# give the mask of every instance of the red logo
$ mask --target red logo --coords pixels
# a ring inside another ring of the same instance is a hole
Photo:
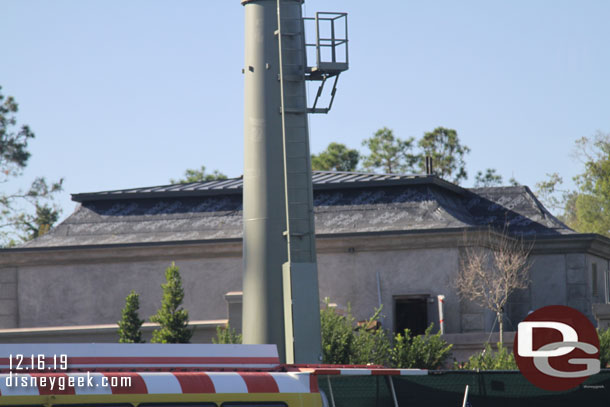
[[[521,372],[531,383],[540,388],[551,391],[564,391],[578,386],[590,376],[600,371],[599,352],[599,339],[595,327],[583,314],[576,310],[566,306],[554,305],[541,308],[527,316],[523,322],[519,323],[513,349],[516,362]]]

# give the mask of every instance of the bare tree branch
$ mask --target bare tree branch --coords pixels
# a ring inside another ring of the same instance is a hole
[[[506,304],[510,296],[515,290],[528,288],[529,282],[529,272],[531,265],[529,257],[533,244],[525,242],[522,237],[509,237],[506,227],[500,232],[489,229],[483,239],[475,239],[471,244],[468,237],[465,233],[464,238],[466,247],[465,254],[460,261],[460,267],[454,285],[460,298],[480,305],[496,313],[498,317],[500,326],[500,341],[502,342],[503,323],[502,316]]]

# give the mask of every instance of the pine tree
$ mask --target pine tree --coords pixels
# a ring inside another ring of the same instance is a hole
[[[413,172],[413,166],[419,158],[411,152],[413,146],[414,138],[403,140],[394,136],[393,130],[383,127],[376,132],[372,137],[364,140],[362,144],[369,149],[370,154],[364,157],[363,168],[372,171],[380,170],[387,174],[395,174]]]
[[[126,298],[125,306],[122,311],[122,315],[121,319],[118,323],[119,327],[118,334],[119,332],[119,343],[143,343],[141,331],[141,327],[144,321],[140,319],[138,314],[139,306],[139,296],[133,289]]]
[[[461,144],[456,130],[442,127],[437,127],[433,131],[424,133],[424,135],[418,142],[421,152],[418,157],[419,167],[423,173],[426,167],[425,162],[425,156],[432,157],[434,174],[442,178],[458,184],[463,180],[467,180],[466,164],[463,157],[470,152],[470,148]]]
[[[165,275],[167,283],[161,285],[163,290],[163,298],[161,307],[155,315],[151,316],[150,320],[160,325],[159,329],[155,330],[152,337],[151,342],[156,343],[189,343],[193,333],[188,327],[188,312],[181,307],[184,296],[179,268],[173,262],[170,267],[166,269]]]

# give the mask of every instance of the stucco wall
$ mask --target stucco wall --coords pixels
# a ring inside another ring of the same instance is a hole
[[[516,293],[511,298],[509,305],[509,315],[516,329],[516,324],[524,318],[530,310],[534,310],[544,306],[558,304],[570,306],[585,314],[591,321],[596,322],[592,312],[592,304],[598,302],[604,302],[604,278],[607,268],[607,260],[600,257],[584,253],[567,253],[563,254],[533,255],[530,273],[531,283],[529,289]],[[597,295],[593,295],[592,287],[593,283],[592,263],[597,263]]]
[[[184,306],[189,311],[191,320],[211,320],[227,318],[226,292],[242,290],[241,241],[226,242],[76,249],[4,251],[0,257],[0,328],[13,328],[110,324],[117,322],[127,294],[134,288],[140,295],[141,307],[140,316],[146,319],[157,311],[161,301],[164,271],[173,260],[180,268],[185,290]],[[350,302],[353,314],[359,321],[370,317],[378,305],[377,276],[379,272],[385,328],[394,329],[394,296],[429,295],[428,321],[438,325],[437,294],[445,295],[445,333],[490,331],[496,315],[466,301],[459,301],[451,282],[458,270],[462,232],[449,233],[324,237],[317,239],[320,298],[328,297],[344,309]],[[556,242],[543,242],[532,257],[531,286],[513,295],[506,309],[508,320],[505,330],[513,330],[529,311],[550,304],[565,304],[579,309],[592,319],[591,306],[593,302],[603,302],[604,276],[608,262],[604,258],[571,248],[565,239]],[[597,265],[598,297],[592,298],[591,265],[594,261]]]
[[[568,280],[568,275],[572,275],[579,272],[572,269],[568,272],[566,265],[566,255],[539,255],[533,256],[530,274],[531,281],[530,290],[530,294],[531,310],[553,304],[567,304],[567,290],[566,283]],[[570,259],[574,263],[573,255],[570,255]]]
[[[595,303],[605,303],[606,299],[606,293],[610,288],[608,285],[608,271],[609,261],[596,255],[587,254],[586,258],[588,274],[587,283],[588,289],[591,293],[591,300]],[[593,264],[596,264],[597,272],[597,278],[596,282],[597,288],[597,295],[593,290]]]
[[[505,307],[504,326],[505,331],[512,331],[517,329],[517,325],[527,316],[529,312],[548,305],[566,305],[577,309],[587,316],[595,324],[595,319],[592,313],[592,303],[604,301],[604,275],[607,269],[607,261],[600,257],[584,253],[566,253],[564,254],[535,254],[531,256],[530,283],[528,288],[514,291]],[[494,328],[496,314],[474,303],[465,300],[460,302],[461,333],[497,330],[497,324]],[[598,295],[592,297],[592,262],[597,263],[597,275]]]
[[[80,264],[23,266],[0,272],[0,278],[17,280],[2,286],[12,288],[13,301],[11,306],[4,307],[7,313],[19,310],[6,317],[1,328],[59,326],[114,323],[119,319],[126,295],[133,289],[140,294],[140,316],[145,318],[155,313],[161,302],[162,291],[160,286],[164,281],[164,271],[171,261],[106,262],[91,264]],[[450,276],[457,271],[457,249],[420,249],[400,251],[362,251],[319,254],[320,298],[326,297],[345,307],[350,303],[354,316],[360,320],[370,317],[378,304],[376,272],[380,274],[382,301],[386,327],[393,328],[393,296],[416,294],[427,294],[435,299],[437,294],[446,294],[446,326],[448,332],[459,332],[459,317],[456,306],[458,302],[450,287]],[[225,318],[227,311],[224,293],[241,290],[242,262],[237,256],[224,258],[174,259],[182,275],[185,292],[184,306],[193,320]],[[438,324],[437,308],[435,301],[429,308],[429,320]]]
[[[0,267],[0,328],[10,328],[18,326],[18,276],[16,267]]]
[[[114,323],[119,320],[126,296],[133,289],[140,294],[140,316],[145,319],[154,314],[161,304],[162,293],[161,284],[165,282],[164,271],[170,265],[169,261],[130,262],[22,267],[17,268],[18,286],[17,290],[18,306],[18,327],[31,327],[58,326]],[[230,290],[241,289],[241,259],[237,258],[193,259],[175,259],[176,265],[180,268],[185,294],[184,307],[189,311],[190,320],[206,320],[226,317],[227,310],[223,295]]]
[[[379,273],[383,308],[382,313],[385,317],[383,323],[386,328],[393,329],[394,319],[393,300],[394,296],[414,295],[430,295],[432,301],[428,307],[428,319],[438,327],[438,313],[436,297],[439,293],[445,295],[445,326],[447,332],[459,332],[459,302],[451,286],[451,279],[457,271],[458,261],[458,251],[455,247],[444,249],[423,249],[376,251],[362,251],[322,254],[318,255],[320,298],[329,297],[331,301],[343,308],[350,304],[353,315],[358,320],[363,320],[371,317],[378,306],[377,273]]]

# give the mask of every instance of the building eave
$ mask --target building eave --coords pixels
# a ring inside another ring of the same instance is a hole
[[[43,265],[53,264],[57,265],[103,263],[110,263],[128,261],[232,257],[242,257],[242,238],[227,239],[156,242],[98,245],[0,249],[0,268]],[[317,235],[316,240],[318,254],[342,252],[411,250],[416,249],[445,249],[458,248],[464,245],[464,235],[467,231],[471,235],[489,233],[487,228],[468,228],[464,229],[446,229],[403,231],[366,232]],[[533,255],[548,254],[586,253],[610,260],[610,239],[596,234],[573,234],[541,237],[529,240],[534,243],[532,251]]]

